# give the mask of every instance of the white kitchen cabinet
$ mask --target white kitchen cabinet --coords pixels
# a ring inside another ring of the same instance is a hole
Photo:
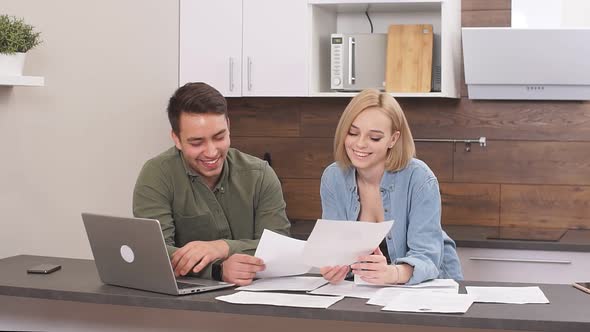
[[[225,96],[241,96],[242,50],[242,0],[199,1],[195,0],[180,0],[180,20],[179,81],[180,87],[188,82],[202,81],[207,83],[219,90]]]
[[[502,249],[476,248],[458,247],[458,252],[462,267],[465,280],[513,282],[542,283],[554,283],[569,284],[576,281],[590,280],[590,252],[577,252],[530,250]]]
[[[431,92],[421,93],[391,93],[396,97],[439,97],[460,98],[461,52],[461,0],[309,0],[311,14],[311,33],[310,92],[311,96],[354,96],[357,92],[343,92],[331,90],[330,80],[330,34],[335,33],[371,33],[371,22],[373,26],[373,33],[387,33],[390,24],[432,24],[434,34],[432,79],[435,83]],[[370,23],[365,12],[370,16]]]
[[[212,1],[180,0],[180,64],[179,85],[192,81],[204,81],[215,87],[225,96],[305,96],[309,95],[308,86],[308,5],[306,0],[226,0]]]

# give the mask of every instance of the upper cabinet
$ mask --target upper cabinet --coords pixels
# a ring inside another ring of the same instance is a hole
[[[180,0],[180,85],[193,81],[207,82],[216,88],[225,96],[309,96],[308,81],[308,5],[306,0],[226,0],[212,1]]]
[[[434,97],[459,98],[461,47],[461,0],[363,0],[226,0],[212,1],[180,0],[180,85],[192,81],[202,81],[211,84],[225,96],[354,96],[356,91],[335,88],[332,61],[332,34],[350,35],[371,34],[371,25],[374,35],[382,34],[380,45],[386,39],[390,25],[432,25],[432,62],[431,66],[432,90],[424,92],[391,92],[395,96]],[[378,61],[365,51],[372,49],[359,42],[357,48],[359,65],[351,64],[351,69],[361,71],[365,68],[385,74],[384,61]],[[363,81],[363,73],[358,72],[358,81]],[[337,56],[343,55],[348,49],[342,48]],[[369,81],[377,81],[373,76]]]
[[[432,57],[430,66],[432,83],[430,91],[418,92],[390,92],[397,97],[437,97],[460,98],[461,54],[461,0],[410,0],[386,1],[382,0],[366,1],[339,0],[310,0],[311,29],[310,94],[314,96],[339,96],[354,95],[355,92],[333,90],[334,82],[355,81],[347,72],[353,72],[357,80],[362,79],[363,72],[359,72],[378,48],[366,42],[363,44],[362,36],[367,34],[380,35],[390,40],[388,33],[390,25],[432,25]],[[391,52],[399,52],[390,46],[400,45],[405,48],[402,52],[412,54],[412,49],[421,47],[420,40],[410,38],[388,46],[387,54],[381,54],[377,57],[373,56],[373,64],[383,67],[383,63],[391,62]],[[354,36],[348,40],[335,39],[343,44],[343,52],[337,55],[337,60],[340,59],[344,68],[345,77],[334,77],[334,72],[342,72],[338,66],[331,66],[331,37],[335,32],[345,37]],[[415,62],[420,61],[417,56],[407,62],[408,66],[416,66]],[[397,72],[389,72],[389,78]],[[369,55],[363,56],[362,52]]]

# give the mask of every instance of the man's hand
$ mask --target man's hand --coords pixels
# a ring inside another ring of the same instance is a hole
[[[263,271],[265,267],[263,260],[259,258],[243,254],[234,254],[224,261],[222,265],[223,269],[223,281],[236,284],[236,285],[241,286],[249,285],[253,280],[257,272]]]
[[[325,279],[329,281],[329,283],[334,284],[340,283],[345,278],[348,273],[350,269],[349,266],[345,265],[346,266],[337,266],[331,267],[333,266],[324,267],[320,268],[320,272],[324,278]]]
[[[190,272],[198,273],[209,264],[214,261],[220,259],[225,259],[228,255],[229,251],[229,247],[225,241],[221,240],[216,240],[214,241],[193,241],[180,248],[173,253],[171,261],[174,272],[176,276],[184,276]]]

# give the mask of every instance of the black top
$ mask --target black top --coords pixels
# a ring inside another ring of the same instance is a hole
[[[388,266],[390,263],[391,265],[391,260],[388,251],[387,243],[385,239],[382,239],[384,240],[380,243],[379,247],[381,251],[386,258]]]

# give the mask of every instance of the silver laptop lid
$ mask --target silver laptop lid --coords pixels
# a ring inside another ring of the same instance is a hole
[[[86,230],[100,278],[104,283],[109,284],[175,295],[193,293],[233,286],[231,284],[210,280],[188,278],[181,281],[195,284],[194,287],[179,290],[176,281],[169,259],[160,226],[158,220],[152,219],[119,217],[86,213],[82,213],[82,217]]]

